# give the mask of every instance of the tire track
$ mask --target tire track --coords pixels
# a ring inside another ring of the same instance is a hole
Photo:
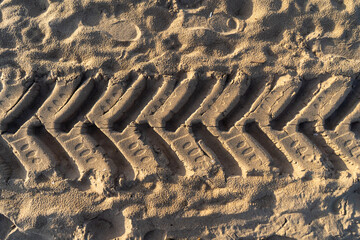
[[[42,80],[37,80],[30,85],[30,86],[21,97],[18,101],[12,108],[8,110],[5,116],[1,121],[1,129],[2,133],[8,133],[12,134],[16,133],[23,124],[31,118],[42,105],[51,93],[53,89],[54,85],[53,84],[49,84],[45,82],[37,82]]]
[[[360,79],[354,79],[351,87],[351,91],[349,92],[344,100],[329,117],[325,120],[324,127],[327,130],[333,130],[338,126],[341,121],[353,111],[360,99]]]
[[[251,80],[245,91],[245,94],[242,94],[238,100],[235,106],[233,106],[231,110],[219,121],[218,125],[220,130],[223,131],[229,131],[231,127],[233,127],[237,121],[239,121],[249,110],[252,104],[260,93],[261,86],[254,80]]]
[[[78,179],[80,175],[79,171],[75,162],[68,154],[57,140],[57,139],[52,136],[45,128],[42,124],[41,125],[33,126],[29,129],[29,136],[33,136],[41,142],[47,149],[44,150],[47,152],[51,152],[51,155],[54,156],[56,163],[55,169],[59,170],[59,172],[63,175],[65,179],[69,179],[73,180]]]
[[[297,114],[306,106],[306,102],[307,102],[311,99],[314,94],[315,90],[314,86],[316,86],[317,82],[318,81],[302,80],[302,84],[295,96],[280,114],[275,118],[270,121],[270,125],[274,130],[281,131],[285,127],[287,123],[294,119]]]
[[[161,157],[161,155],[164,155],[167,161],[166,166],[171,170],[174,175],[177,175],[184,176],[186,172],[185,167],[176,154],[166,142],[162,138],[150,125],[146,123],[146,124],[137,125],[137,128],[144,136],[146,144],[151,147],[158,157]]]
[[[104,84],[101,84],[101,79],[94,80],[93,78],[90,78],[81,83],[81,84],[71,96],[67,102],[63,106],[56,114],[58,117],[54,120],[56,128],[63,132],[68,133],[78,121],[80,121],[93,106],[97,101],[102,94],[104,90]]]
[[[9,147],[8,145],[2,137],[0,137],[0,179],[7,181],[10,179],[25,179],[26,175],[26,172],[23,166],[16,156],[14,155],[12,151]]]
[[[121,90],[122,92],[118,100],[114,101],[111,96],[117,95],[113,89],[118,89],[119,88],[115,85],[110,86],[104,95],[95,106],[94,108],[87,116],[90,122],[94,123],[97,127],[116,147],[130,164],[136,178],[139,180],[156,176],[158,169],[158,164],[150,147],[146,145],[135,127],[137,123],[136,119],[144,116],[144,112],[150,112],[149,106],[153,103],[158,103],[158,93],[165,91],[166,92],[169,85],[160,81],[141,75],[140,75],[129,88]],[[128,120],[129,124],[124,126],[124,130],[114,131],[114,122],[127,117],[126,113],[133,106],[134,115]],[[142,105],[136,104],[136,98],[137,100],[143,91],[147,98],[141,98]],[[149,95],[145,90],[147,85],[149,87],[153,90]],[[107,111],[102,111],[102,109],[107,109]],[[161,84],[161,87],[157,86]]]
[[[176,176],[197,174],[204,176],[217,167],[224,172],[225,179],[230,176],[261,176],[274,171],[271,167],[278,168],[282,174],[298,176],[295,172],[348,171],[349,162],[353,161],[351,154],[356,152],[356,140],[343,146],[353,146],[349,153],[343,154],[344,148],[334,140],[340,137],[336,130],[357,108],[360,96],[358,80],[339,76],[324,80],[325,75],[314,81],[299,80],[289,75],[283,76],[276,81],[260,83],[262,79],[251,80],[241,72],[221,78],[208,74],[188,73],[185,79],[180,81],[179,76],[161,76],[151,77],[131,72],[123,80],[113,79],[109,81],[100,75],[89,77],[87,72],[56,79],[55,83],[44,77],[28,83],[22,94],[8,102],[0,102],[2,106],[8,106],[0,122],[4,138],[18,153],[11,161],[18,159],[21,164],[14,170],[9,168],[3,155],[0,163],[6,180],[20,174],[23,165],[28,174],[32,172],[44,173],[44,180],[55,169],[63,174],[65,179],[82,179],[92,172],[95,185],[105,182],[104,191],[110,191],[115,180],[122,178],[136,180],[158,175],[159,167],[166,169]],[[357,122],[355,118],[346,131],[357,133]],[[47,164],[38,164],[41,159]]]
[[[140,89],[135,95],[131,97],[131,102],[127,108],[122,110],[123,111],[121,115],[118,119],[113,122],[111,128],[115,131],[121,132],[130,124],[134,122],[140,113],[143,109],[153,97],[157,91],[158,87],[161,83],[158,79],[154,79],[149,77],[143,77],[142,83],[134,87]]]
[[[168,131],[174,132],[179,128],[181,124],[184,124],[187,119],[200,107],[202,103],[211,91],[212,88],[215,83],[213,78],[207,79],[202,76],[195,74],[192,79],[194,81],[195,87],[191,88],[189,95],[186,100],[184,98],[182,105],[179,109],[175,111],[173,115],[170,119],[166,121],[165,125],[165,129]]]
[[[303,133],[323,154],[325,158],[324,160],[326,161],[330,161],[331,164],[327,166],[330,169],[332,169],[336,171],[343,171],[347,170],[346,164],[344,162],[334,151],[327,143],[323,137],[318,133],[316,133],[315,122],[303,122],[298,125],[299,132]]]
[[[246,132],[250,135],[258,142],[260,146],[264,148],[267,153],[271,156],[272,161],[271,165],[278,168],[280,171],[280,173],[291,174],[289,175],[293,174],[294,170],[292,166],[289,162],[287,158],[278,148],[268,136],[264,133],[256,122],[250,122],[245,125],[245,132]]]
[[[238,163],[228,151],[224,147],[219,140],[208,131],[206,127],[201,123],[196,124],[192,125],[191,129],[197,139],[203,141],[206,146],[215,153],[213,154],[207,154],[211,157],[215,157],[214,161],[219,161],[222,167],[226,177],[233,176],[242,176],[242,171]],[[203,149],[206,154],[209,150],[207,151]]]
[[[84,127],[85,129],[85,133],[91,137],[94,141],[96,141],[99,146],[104,149],[105,156],[110,158],[114,162],[117,167],[119,176],[123,175],[127,180],[132,180],[135,178],[135,174],[131,166],[131,165],[124,156],[114,144],[97,126],[93,124],[89,124]]]

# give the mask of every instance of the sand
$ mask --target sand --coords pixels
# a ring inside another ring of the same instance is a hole
[[[360,193],[359,177],[360,155],[360,69],[359,46],[360,0],[138,0],[1,0],[0,8],[0,239],[230,239],[359,239]]]

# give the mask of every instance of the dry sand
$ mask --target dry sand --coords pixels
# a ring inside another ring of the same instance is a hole
[[[0,0],[0,239],[238,239],[359,239],[360,185],[358,181],[360,161],[360,37],[360,0],[196,0]]]

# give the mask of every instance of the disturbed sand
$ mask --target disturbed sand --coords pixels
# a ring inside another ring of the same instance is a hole
[[[1,0],[0,8],[0,239],[281,239],[359,239],[360,185],[358,181],[360,161],[360,41],[360,0],[117,0]]]

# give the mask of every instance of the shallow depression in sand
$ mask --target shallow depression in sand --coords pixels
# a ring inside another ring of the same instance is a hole
[[[140,38],[141,34],[141,32],[138,26],[131,22],[126,20],[114,20],[110,23],[106,22],[98,25],[97,28],[102,31],[105,31],[115,39],[115,40],[124,42],[133,41],[134,41]]]

